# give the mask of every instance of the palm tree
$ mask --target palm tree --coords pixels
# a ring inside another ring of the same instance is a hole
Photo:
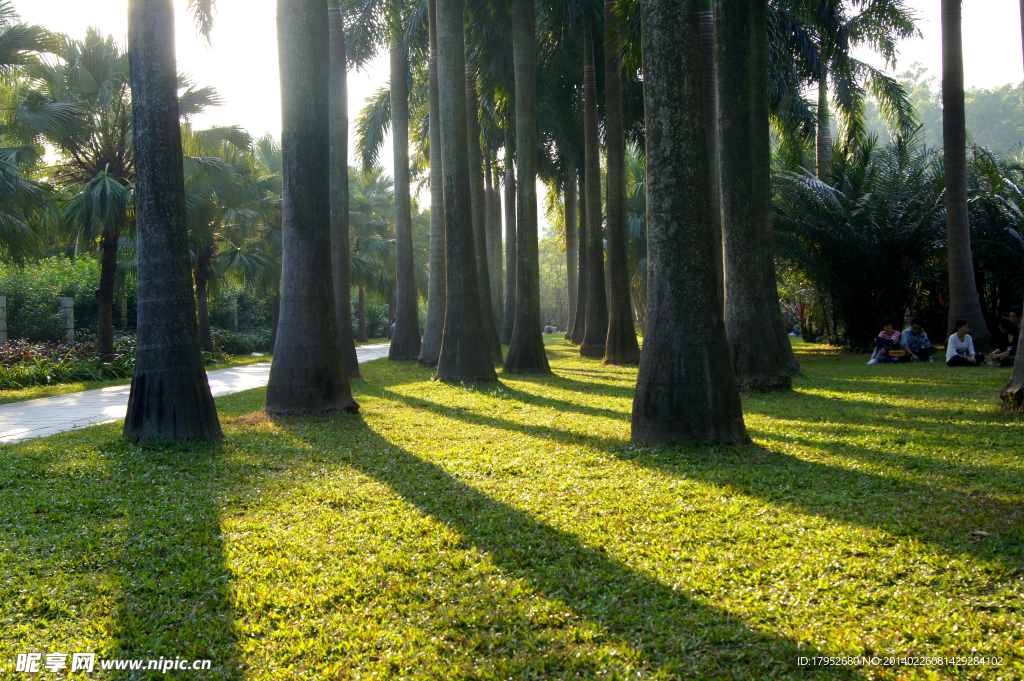
[[[488,345],[483,342],[485,331],[482,319],[479,295],[481,283],[476,269],[472,215],[470,208],[469,156],[467,134],[467,113],[465,91],[465,71],[464,0],[437,0],[438,75],[444,190],[444,203],[446,234],[446,310],[443,337],[436,378],[448,382],[476,382],[497,380]]]
[[[978,297],[972,256],[967,198],[966,132],[962,43],[961,0],[941,0],[943,71],[942,85],[944,162],[946,183],[946,209],[950,298],[947,334],[952,334],[957,319],[968,319],[972,337],[981,348],[987,347],[990,335]]]
[[[608,315],[604,271],[604,252],[601,225],[602,211],[600,173],[600,152],[598,134],[598,112],[592,29],[587,29],[584,50],[584,68],[583,75],[585,151],[585,178],[584,191],[588,223],[586,231],[587,268],[587,303],[585,332],[580,347],[580,355],[584,357],[601,358],[605,356],[605,343],[608,332]]]
[[[347,373],[350,379],[361,378],[355,348],[351,318],[351,286],[349,232],[348,121],[346,41],[343,15],[339,5],[335,0],[329,7],[329,66],[330,184],[331,246],[335,313]]]
[[[532,0],[512,0],[513,50],[515,89],[514,93],[518,179],[517,186],[518,219],[516,227],[517,249],[515,322],[504,370],[510,373],[551,373],[544,347],[540,315],[539,257],[538,242],[536,180],[538,118],[536,96],[536,31],[535,8]]]
[[[516,193],[516,186],[514,156],[514,134],[511,129],[511,123],[506,119],[505,140],[505,167],[504,190],[505,230],[505,256],[506,266],[504,312],[500,342],[504,344],[510,343],[514,328],[516,304],[515,286],[517,278]]]
[[[143,439],[219,439],[222,433],[200,353],[185,228],[185,201],[174,50],[173,9],[170,0],[135,0],[129,5],[128,38],[131,51],[130,74],[132,89],[132,135],[135,158],[135,202],[138,251],[138,318],[136,356],[124,428],[125,436]]]
[[[565,243],[567,263],[567,291],[569,306],[566,340],[571,337],[572,324],[575,318],[577,298],[578,255],[579,247],[577,232],[577,200],[575,164],[565,163],[563,156],[564,169],[563,190],[565,233]]]
[[[588,208],[586,198],[586,171],[585,166],[579,176],[580,199],[579,201],[577,231],[578,252],[577,277],[577,295],[575,309],[575,315],[571,323],[571,332],[567,339],[574,344],[580,345],[583,341],[585,334],[588,303],[588,287],[589,267],[587,247],[589,230],[588,221]]]
[[[614,0],[604,0],[605,31],[604,52],[606,116],[605,128],[607,167],[606,192],[607,214],[606,227],[608,291],[608,325],[605,346],[605,363],[618,365],[637,364],[641,358],[631,308],[626,229],[626,168],[625,135],[623,117],[621,64],[618,53],[618,47],[613,40]]]
[[[698,0],[642,0],[644,90],[648,173],[648,316],[632,414],[632,440],[648,446],[671,442],[748,441],[722,317],[723,293],[719,267],[722,258],[721,235],[714,221],[703,107]]]
[[[355,412],[359,407],[352,398],[339,337],[333,297],[333,282],[322,273],[331,272],[330,235],[328,90],[329,86],[329,46],[327,0],[278,0],[278,31],[282,100],[283,241],[281,307],[274,355],[266,395],[266,409],[278,413],[304,413],[340,410]]]

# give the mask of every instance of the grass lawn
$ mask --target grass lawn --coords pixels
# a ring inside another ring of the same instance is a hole
[[[819,346],[797,345],[804,372],[791,395],[748,395],[743,402],[753,446],[642,449],[627,442],[635,369],[603,367],[556,338],[547,339],[554,377],[501,377],[500,385],[474,390],[440,385],[413,362],[372,361],[354,385],[361,414],[268,419],[261,389],[217,399],[226,438],[219,446],[141,446],[120,441],[118,423],[0,447],[0,671],[13,672],[17,652],[96,652],[100,658],[210,658],[211,672],[169,672],[166,678],[295,679],[815,679],[1024,679],[1024,421],[998,414],[998,391],[1010,373],[991,368],[949,370],[942,364],[866,366],[866,356],[843,355]],[[994,657],[1003,664],[802,667],[798,657],[861,655],[887,657]],[[99,671],[82,678],[165,678]]]

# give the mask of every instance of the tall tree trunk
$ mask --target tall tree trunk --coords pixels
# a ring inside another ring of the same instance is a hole
[[[819,178],[825,177],[826,168],[831,156],[831,120],[829,109],[827,83],[827,66],[823,65],[823,75],[818,84],[817,128],[816,139],[816,173]]]
[[[429,18],[429,55],[428,78],[430,189],[431,196],[428,291],[425,328],[419,358],[420,364],[433,367],[437,365],[440,353],[444,327],[446,298],[445,291],[446,264],[445,259],[444,190],[442,175],[442,148],[440,128],[440,105],[438,89],[437,32],[436,0],[429,0],[428,6]]]
[[[584,92],[585,178],[584,192],[588,217],[586,246],[588,259],[586,327],[580,349],[581,357],[604,358],[608,326],[608,312],[604,271],[604,251],[601,226],[602,220],[600,162],[600,144],[599,139],[596,82],[592,39],[588,31],[584,49],[583,94]]]
[[[117,262],[117,252],[120,230],[116,225],[105,225],[101,239],[101,268],[99,286],[96,293],[98,306],[98,322],[97,335],[99,354],[103,361],[108,362],[112,361],[114,357],[113,324],[113,303],[115,286]]]
[[[567,291],[569,307],[566,333],[565,337],[567,341],[571,336],[573,323],[576,316],[578,264],[577,212],[576,181],[575,163],[566,168],[563,186],[566,256],[567,262]]]
[[[648,178],[648,318],[632,413],[632,440],[646,446],[672,442],[748,442],[723,319],[722,240],[714,215],[703,106],[698,0],[642,0],[642,23],[645,119]]]
[[[614,23],[614,0],[604,0],[605,28],[604,53],[606,116],[605,130],[607,166],[606,193],[607,215],[606,230],[608,291],[608,327],[605,345],[605,363],[617,365],[638,364],[640,353],[631,306],[626,227],[626,163],[622,99],[621,65],[611,36]]]
[[[486,344],[492,361],[499,364],[502,359],[502,349],[494,316],[491,294],[491,279],[488,264],[487,233],[487,205],[484,186],[483,160],[480,141],[479,106],[476,85],[476,77],[472,68],[467,65],[465,75],[465,92],[467,113],[468,169],[470,183],[472,222],[476,263],[478,271],[478,280],[481,287],[479,294],[484,331],[483,340]]]
[[[491,169],[491,218],[489,226],[491,236],[489,243],[491,249],[489,266],[492,282],[492,301],[496,324],[499,330],[503,328],[504,314],[503,266],[502,257],[502,228],[500,183],[496,158]]]
[[[942,89],[943,111],[944,166],[946,181],[946,202],[949,284],[950,298],[947,337],[953,333],[957,319],[966,319],[969,323],[974,344],[981,349],[987,348],[991,336],[979,302],[973,263],[967,195],[966,139],[961,14],[961,0],[942,0],[941,11],[943,68]]]
[[[364,343],[368,341],[365,308],[365,286],[358,286],[358,304],[357,302],[358,327],[357,342]]]
[[[348,126],[347,99],[347,63],[344,20],[340,5],[332,4],[329,8],[330,77],[329,90],[330,158],[330,226],[335,314],[347,373],[350,379],[361,377],[355,348],[351,319],[351,268],[349,234]]]
[[[506,258],[504,314],[500,341],[504,344],[510,344],[515,321],[516,299],[515,291],[517,276],[516,196],[517,192],[516,187],[514,156],[514,135],[508,128],[505,132],[505,171],[504,194],[505,222],[505,250]]]
[[[714,9],[712,0],[700,0],[699,7],[702,79],[704,90],[704,99],[703,103],[709,156],[709,163],[712,191],[714,218],[720,221],[719,195],[720,189],[718,183],[718,145],[715,120],[717,120],[715,95],[714,28]]]
[[[276,342],[280,312],[280,285],[271,296],[271,327],[270,350],[271,354],[273,354]]]
[[[187,239],[183,162],[178,112],[172,0],[134,0],[129,4],[128,31],[133,112],[133,143],[135,163],[135,204],[137,239],[138,315],[136,357],[123,435],[143,439],[220,439],[221,430],[200,352]]]
[[[437,380],[449,382],[494,382],[497,378],[485,335],[486,331],[481,312],[480,293],[472,219],[467,122],[464,23],[465,0],[437,0],[438,81],[440,102],[440,121],[443,162],[444,200],[446,236],[446,309],[443,337],[436,375]]]
[[[588,265],[587,245],[588,225],[588,215],[586,197],[586,170],[581,173],[579,185],[581,197],[578,213],[579,217],[577,230],[578,250],[577,302],[571,332],[568,338],[572,343],[578,345],[582,343],[584,338],[586,329]]]
[[[408,67],[407,52],[402,46],[400,38],[395,38],[391,45],[391,126],[394,145],[396,258],[396,297],[395,328],[389,351],[389,360],[419,359],[421,341],[418,323],[418,298],[413,257],[408,146]]]
[[[512,0],[512,33],[515,82],[514,89],[518,180],[517,187],[517,246],[516,315],[513,332],[504,368],[507,373],[551,373],[544,346],[540,315],[538,224],[536,186],[538,137],[538,121],[536,95],[536,52],[535,6],[533,0]]]
[[[197,262],[194,275],[196,294],[200,345],[202,349],[208,352],[212,352],[213,348],[208,299],[209,295],[208,284],[212,261],[212,247],[201,243],[197,249]]]
[[[736,377],[741,387],[756,390],[791,388],[791,381],[775,330],[774,323],[782,324],[776,298],[767,298],[764,259],[773,257],[771,249],[770,141],[768,124],[767,41],[767,5],[765,0],[715,0],[715,49],[717,96],[718,161],[721,215],[724,232],[725,266],[725,320]]]
[[[282,104],[282,249],[281,308],[277,340],[266,393],[266,410],[275,413],[309,413],[339,410],[354,412],[359,408],[352,396],[339,335],[334,300],[333,277],[322,276],[331,270],[331,250],[329,176],[329,38],[326,0],[278,0],[278,39]]]

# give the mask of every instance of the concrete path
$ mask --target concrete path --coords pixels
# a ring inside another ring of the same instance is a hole
[[[0,442],[13,442],[50,435],[73,429],[124,419],[131,385],[122,385],[0,405]],[[209,383],[214,397],[266,386],[270,370],[270,362],[208,372]],[[360,363],[388,356],[390,343],[382,343],[357,347],[357,355]]]

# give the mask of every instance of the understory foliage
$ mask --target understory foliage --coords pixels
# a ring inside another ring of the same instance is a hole
[[[781,171],[775,174],[775,231],[778,254],[830,298],[847,345],[857,348],[868,347],[877,333],[881,318],[892,317],[899,326],[910,301],[913,285],[922,279],[936,254],[945,248],[942,164],[937,156],[922,152],[912,137],[883,145],[873,138],[856,147],[833,153],[826,178],[818,179],[809,170]]]
[[[98,308],[95,292],[99,281],[99,263],[92,257],[69,258],[55,257],[27,263],[23,266],[0,262],[0,295],[7,297],[8,338],[22,338],[32,341],[57,341],[63,339],[64,324],[60,308],[60,298],[69,296],[74,299],[76,328],[94,327]]]

